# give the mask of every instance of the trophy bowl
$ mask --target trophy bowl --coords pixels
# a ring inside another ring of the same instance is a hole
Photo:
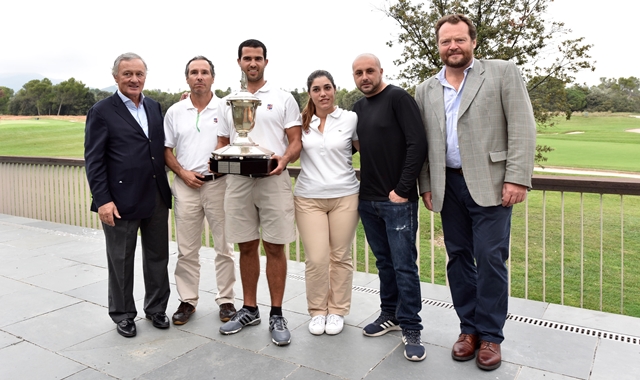
[[[254,176],[265,176],[277,167],[277,160],[271,158],[274,152],[264,148],[253,142],[248,135],[255,126],[257,108],[261,105],[261,100],[246,90],[246,76],[243,71],[241,82],[241,90],[229,96],[226,103],[230,106],[234,127],[238,135],[233,143],[214,151],[209,162],[211,171],[223,174],[236,174]]]

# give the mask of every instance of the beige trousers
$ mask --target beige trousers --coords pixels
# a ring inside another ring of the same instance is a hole
[[[305,274],[308,311],[311,316],[334,314],[344,316],[349,313],[351,302],[353,271],[353,265],[351,253],[351,247],[358,221],[358,194],[338,198],[326,199],[315,199],[295,197],[295,211],[296,221],[304,248],[306,260],[306,267]]]
[[[233,245],[226,242],[224,227],[225,223],[224,204],[224,198],[226,186],[226,176],[206,182],[198,189],[193,189],[187,186],[180,178],[176,176],[172,186],[174,200],[176,228],[176,237],[179,253],[175,271],[176,286],[181,300],[197,307],[200,276],[200,270],[199,251],[202,245],[202,232],[204,228],[204,218],[206,217],[213,236],[214,248],[216,254],[215,261],[217,288],[216,303],[221,304],[234,302],[235,271]]]

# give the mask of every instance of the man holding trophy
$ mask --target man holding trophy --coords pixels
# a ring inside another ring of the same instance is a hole
[[[266,272],[270,292],[271,306],[269,326],[273,342],[278,346],[290,344],[290,333],[281,309],[285,286],[287,267],[284,245],[295,240],[294,208],[290,177],[286,168],[287,164],[297,159],[301,149],[301,118],[298,106],[291,94],[273,86],[264,79],[264,70],[268,63],[266,46],[260,41],[251,39],[241,43],[238,50],[238,63],[246,78],[246,92],[233,94],[222,100],[219,110],[219,126],[217,150],[212,155],[221,162],[211,161],[212,171],[229,173],[224,207],[227,242],[238,243],[240,254],[240,271],[243,289],[244,305],[231,320],[220,327],[220,333],[227,335],[239,332],[244,326],[257,325],[261,321],[257,303],[257,285],[260,273],[259,246],[261,237],[266,254]],[[259,160],[252,152],[260,149],[263,153],[263,170],[247,169],[247,162]],[[239,113],[235,104],[253,102],[253,108],[243,108]],[[247,124],[255,124],[255,129],[245,128]],[[246,137],[246,130],[251,130],[250,136]],[[220,169],[227,164],[226,171]],[[239,139],[238,132],[243,132]],[[236,171],[233,167],[241,168]]]

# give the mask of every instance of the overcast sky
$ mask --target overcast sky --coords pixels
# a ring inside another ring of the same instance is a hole
[[[267,45],[269,63],[264,77],[278,87],[291,90],[305,88],[306,77],[315,69],[324,69],[333,73],[337,86],[351,90],[354,86],[350,70],[353,59],[360,53],[369,52],[379,56],[389,83],[399,71],[392,63],[402,51],[399,46],[389,47],[385,44],[399,33],[399,28],[379,10],[389,4],[384,0],[329,0],[308,2],[301,0],[249,0],[233,1],[211,0],[156,1],[146,0],[127,1],[117,0],[95,2],[83,0],[7,0],[1,8],[3,34],[0,57],[0,73],[39,73],[49,78],[63,80],[73,77],[91,87],[104,88],[114,84],[110,71],[114,59],[123,52],[132,51],[142,56],[150,67],[145,88],[174,92],[188,88],[184,76],[184,64],[195,55],[205,55],[214,62],[216,73],[214,88],[239,88],[240,72],[236,62],[238,44],[249,37],[259,39]],[[587,43],[593,44],[591,55],[597,63],[595,73],[585,72],[578,75],[578,81],[594,86],[600,77],[615,78],[633,76],[640,77],[637,27],[633,18],[640,13],[640,1],[634,0],[555,0],[549,7],[549,17],[563,22],[573,30],[572,37],[585,37]]]

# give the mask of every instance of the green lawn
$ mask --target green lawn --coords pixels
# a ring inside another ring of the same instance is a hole
[[[640,118],[632,117],[628,114],[609,114],[572,115],[571,120],[558,119],[558,125],[538,132],[537,143],[541,145],[548,145],[556,150],[546,154],[548,160],[542,165],[549,166],[640,172],[640,133],[627,132],[633,129],[640,129]]]
[[[72,121],[58,120],[48,117],[42,117],[38,120],[34,119],[22,120],[7,120],[0,117],[0,155],[19,156],[59,157],[82,158],[84,150],[84,121]]]

